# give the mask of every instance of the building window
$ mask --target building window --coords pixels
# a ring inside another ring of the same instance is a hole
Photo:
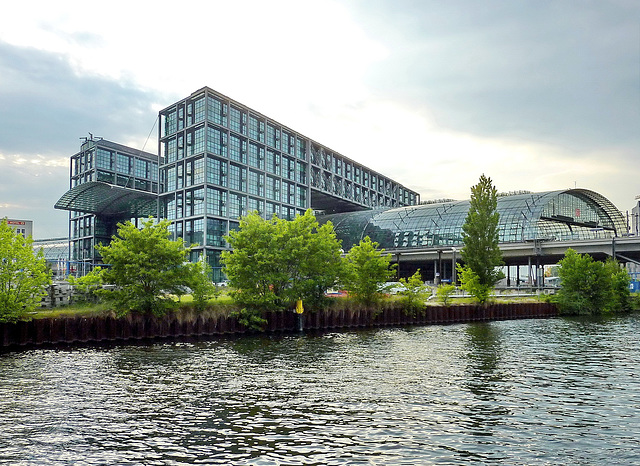
[[[264,201],[260,199],[257,199],[250,197],[248,199],[247,209],[247,213],[250,212],[257,212],[259,216],[260,215],[262,216],[264,212]]]
[[[254,140],[264,142],[265,123],[257,117],[253,116],[254,115],[249,115],[249,137]]]
[[[214,97],[210,96],[208,98],[208,121],[215,123],[222,126],[227,126],[227,104]]]
[[[109,183],[113,184],[114,182],[114,176],[116,176],[112,173],[100,170],[98,170],[97,173],[97,181],[100,181]]]
[[[226,234],[226,222],[221,220],[208,218],[207,221],[207,231],[206,244],[209,246],[221,247],[225,247],[226,243],[224,237]]]
[[[201,127],[188,131],[186,135],[187,154],[192,155],[204,152],[205,144],[205,131],[203,125]]]
[[[296,204],[295,203],[295,185],[292,183],[283,180],[282,185],[282,201],[292,205]]]
[[[205,102],[204,95],[197,100],[193,102],[194,112],[193,119],[193,123],[197,123],[205,120]]]
[[[306,142],[304,139],[298,138],[296,142],[296,153],[297,157],[303,160],[306,160]]]
[[[246,164],[246,159],[247,145],[246,140],[236,137],[233,134],[229,136],[229,159],[237,161]]]
[[[204,233],[204,219],[196,219],[194,220],[185,221],[185,241],[187,245],[194,244],[200,245],[203,243]]]
[[[234,164],[230,164],[229,169],[229,188],[240,191],[246,191],[246,178],[247,176],[245,167],[241,167]]]
[[[264,157],[265,151],[263,147],[249,141],[248,146],[248,164],[255,168],[264,169]]]
[[[227,186],[227,162],[213,157],[207,157],[207,183],[214,184],[220,186]]]
[[[165,155],[166,163],[174,162],[177,158],[177,149],[176,138],[172,138],[164,142],[165,150]]]
[[[296,186],[296,206],[299,207],[306,208],[307,206],[306,200],[307,194],[307,190],[305,187],[301,186]]]
[[[199,189],[187,191],[186,194],[186,204],[185,208],[186,212],[186,216],[195,216],[204,214],[204,189],[200,187]]]
[[[264,174],[253,170],[248,170],[248,180],[247,193],[260,196],[264,196]]]
[[[241,110],[231,106],[229,113],[229,128],[237,133],[246,134],[246,119],[247,121],[246,113]]]
[[[131,162],[131,157],[128,156],[123,154],[118,153],[117,156],[117,163],[116,170],[118,173],[125,174],[130,174],[131,172],[130,166]]]
[[[307,182],[307,167],[305,163],[298,161],[297,164],[297,181],[300,183],[306,184]]]
[[[281,156],[278,152],[267,149],[267,151],[265,167],[267,171],[274,174],[279,175],[280,173]]]
[[[280,179],[269,175],[266,176],[265,191],[265,198],[273,200],[280,201]]]
[[[279,129],[274,126],[267,124],[266,135],[266,144],[274,148],[279,149],[280,147],[280,133]]]
[[[226,206],[227,204],[227,193],[228,192],[213,188],[207,188],[207,214],[225,217],[227,212]]]
[[[228,193],[228,209],[229,217],[236,218],[246,214],[246,197],[240,194],[232,193]]]
[[[267,201],[266,203],[265,218],[269,219],[274,215],[280,217],[280,211],[281,213],[280,205],[275,203],[269,202]]]
[[[168,112],[165,116],[165,135],[170,135],[175,133],[177,129],[177,113],[175,108]]]
[[[225,156],[226,158],[227,152],[227,133],[216,128],[208,127],[207,147],[207,151],[215,154]]]
[[[149,164],[147,161],[139,159],[135,159],[135,176],[138,178],[149,178],[148,172],[148,168]]]
[[[98,148],[97,150],[96,163],[96,168],[101,169],[113,170],[112,153],[103,149]]]
[[[282,157],[283,167],[284,165],[282,176],[288,179],[294,181],[296,173],[295,172],[296,165],[295,164],[295,160],[291,158],[287,157]]]
[[[293,154],[295,146],[294,147],[295,137],[288,132],[282,129],[281,134],[281,147],[282,151],[288,154]]]
[[[172,195],[171,197],[165,198],[165,211],[167,219],[172,220],[176,218],[176,203],[175,199]]]

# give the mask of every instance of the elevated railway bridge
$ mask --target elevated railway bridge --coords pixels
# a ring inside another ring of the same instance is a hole
[[[512,284],[527,281],[534,283],[544,281],[540,271],[543,266],[557,264],[564,256],[568,249],[572,249],[581,254],[588,254],[597,260],[603,261],[609,258],[614,258],[623,264],[630,263],[640,264],[640,237],[629,236],[625,237],[559,241],[541,239],[516,243],[500,243],[506,269],[507,279]],[[455,262],[461,262],[460,245],[447,247],[405,248],[394,248],[385,250],[392,255],[392,262],[398,264],[398,270],[401,276],[408,276],[420,268],[424,278],[435,283],[437,277],[444,281],[455,279],[453,271]]]

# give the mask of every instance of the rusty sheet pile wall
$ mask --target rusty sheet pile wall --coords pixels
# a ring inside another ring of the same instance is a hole
[[[107,342],[118,342],[185,337],[203,337],[249,333],[233,316],[209,316],[194,314],[190,316],[171,315],[160,317],[133,314],[123,318],[97,317],[39,319],[11,324],[0,324],[0,348],[48,345]],[[304,329],[321,331],[331,329],[413,325],[448,324],[483,321],[554,317],[558,315],[555,306],[547,303],[525,303],[520,304],[498,304],[481,307],[475,305],[442,307],[430,306],[425,311],[414,316],[406,314],[402,309],[388,309],[376,314],[366,310],[332,310],[304,313]],[[297,315],[292,312],[270,312],[263,315],[267,320],[265,332],[294,332],[298,327]]]

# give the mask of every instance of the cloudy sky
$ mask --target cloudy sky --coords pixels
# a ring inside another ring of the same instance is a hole
[[[53,210],[53,205],[68,188],[69,156],[79,151],[80,139],[89,133],[143,150],[157,151],[157,111],[206,85],[353,159],[387,175],[429,199],[446,198],[465,199],[482,173],[491,177],[499,191],[527,190],[536,191],[582,187],[602,193],[623,211],[631,209],[640,190],[640,3],[635,0],[336,0],[132,1],[88,2],[17,1],[0,16],[0,216],[34,220],[35,239],[67,236],[67,212]]]

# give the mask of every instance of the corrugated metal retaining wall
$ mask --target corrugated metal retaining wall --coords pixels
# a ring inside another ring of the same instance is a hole
[[[246,329],[233,316],[206,316],[195,314],[190,318],[173,315],[158,318],[151,316],[134,314],[123,318],[99,317],[38,319],[12,324],[0,324],[0,347],[13,347],[137,340],[179,337],[197,337],[245,333]],[[388,309],[374,315],[369,310],[332,310],[304,313],[304,328],[308,330],[406,325],[446,324],[483,321],[556,317],[557,313],[555,306],[547,303],[521,303],[515,304],[497,304],[481,307],[475,305],[442,307],[430,306],[423,312],[414,316],[408,315],[401,309]],[[289,332],[297,330],[297,315],[292,312],[270,312],[263,315],[268,321],[265,332]]]

